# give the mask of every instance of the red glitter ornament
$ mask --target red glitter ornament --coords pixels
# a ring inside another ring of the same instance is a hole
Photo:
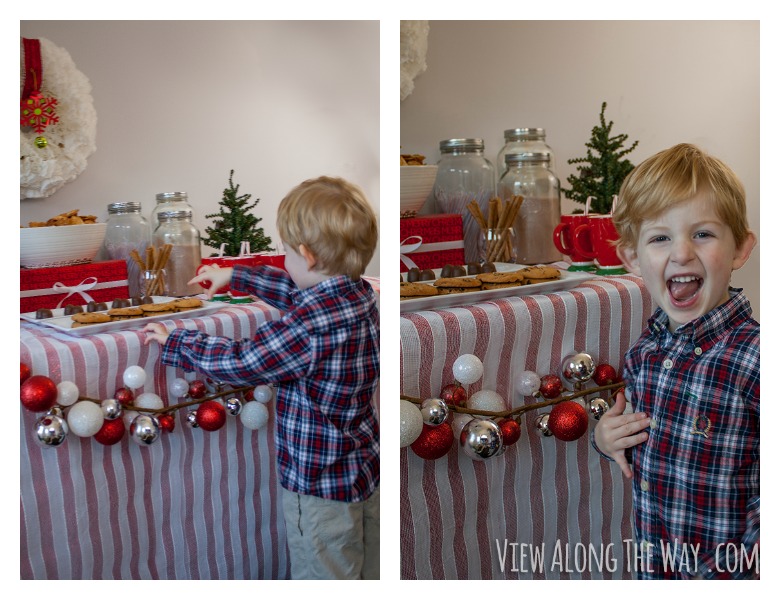
[[[94,436],[95,440],[104,445],[112,445],[118,443],[124,435],[125,431],[125,425],[122,418],[119,418],[111,420],[104,420],[102,427]]]
[[[539,391],[544,398],[549,399],[557,398],[563,390],[563,385],[561,379],[556,375],[550,374],[541,377]]]
[[[454,441],[454,435],[451,427],[449,423],[445,422],[437,426],[423,425],[423,429],[419,437],[410,446],[413,451],[421,458],[429,460],[434,460],[442,457],[446,455],[450,449]]]
[[[198,380],[193,380],[189,385],[188,393],[191,398],[195,399],[199,399],[205,396],[207,392],[207,388],[205,382]]]
[[[134,399],[134,395],[133,391],[126,387],[122,387],[115,391],[114,397],[121,405],[126,406],[132,404]]]
[[[565,441],[572,441],[577,439],[583,435],[588,429],[588,414],[584,407],[580,404],[571,400],[567,400],[555,405],[549,414],[548,423],[548,428],[556,438]]]
[[[593,375],[593,379],[596,384],[600,386],[609,385],[617,381],[618,377],[615,368],[608,364],[601,364],[596,367]]]
[[[23,363],[20,363],[20,385],[24,383],[31,375],[31,370],[29,366]]]
[[[55,405],[58,395],[57,385],[48,377],[41,375],[33,375],[26,379],[20,389],[20,397],[22,405],[28,410],[36,412],[43,411],[47,411]]]
[[[520,424],[515,420],[510,418],[500,419],[498,423],[502,436],[504,446],[516,443],[521,438],[521,429]]]
[[[161,428],[165,431],[169,433],[173,432],[175,428],[175,420],[173,416],[165,414],[158,417],[157,418]]]
[[[466,406],[467,398],[467,393],[465,388],[457,382],[452,384],[449,384],[443,387],[441,391],[440,397],[445,403],[462,407]]]
[[[222,427],[226,421],[226,412],[223,406],[218,401],[210,400],[201,404],[197,410],[196,415],[196,422],[199,427],[207,431],[215,431]]]

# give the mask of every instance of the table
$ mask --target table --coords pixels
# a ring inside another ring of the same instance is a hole
[[[103,446],[92,439],[81,439],[71,434],[60,448],[42,448],[34,438],[34,422],[41,415],[20,409],[20,482],[21,486],[20,579],[289,579],[289,566],[275,461],[273,409],[267,427],[257,431],[246,429],[235,417],[229,417],[226,425],[214,433],[192,428],[184,422],[185,410],[176,411],[176,429],[145,448],[125,438],[114,446]],[[159,345],[144,346],[138,331],[123,331],[78,338],[26,323],[21,324],[21,361],[29,365],[33,374],[47,375],[56,382],[73,380],[84,397],[109,398],[121,385],[125,367],[138,364],[147,371],[148,380],[143,390],[163,395],[171,378],[195,376],[159,364]],[[281,316],[278,311],[261,302],[242,305],[226,305],[221,311],[197,318],[173,320],[176,325],[234,338],[250,337],[260,323]]]
[[[446,456],[434,461],[420,459],[410,448],[401,449],[400,480],[401,578],[406,579],[631,579],[631,531],[631,488],[616,466],[600,458],[590,445],[590,432],[572,443],[541,437],[534,430],[534,419],[545,409],[524,414],[521,439],[502,455],[483,461],[473,461],[455,444]],[[641,332],[652,309],[651,297],[639,277],[625,276],[592,279],[571,290],[543,295],[509,298],[458,308],[400,315],[401,355],[400,373],[402,394],[418,398],[436,397],[444,385],[453,382],[452,364],[462,354],[476,354],[484,363],[484,378],[468,387],[469,394],[482,389],[495,390],[507,400],[507,409],[537,400],[515,397],[513,380],[524,370],[559,374],[562,359],[576,351],[589,352],[597,363],[606,362],[621,371],[624,353]]]

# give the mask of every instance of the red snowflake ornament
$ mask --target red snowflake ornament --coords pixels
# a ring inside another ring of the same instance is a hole
[[[39,92],[33,92],[30,96],[21,101],[21,127],[32,127],[35,132],[39,134],[43,133],[46,127],[57,123],[59,119],[55,112],[55,108],[58,102],[56,98],[49,98],[45,97]]]

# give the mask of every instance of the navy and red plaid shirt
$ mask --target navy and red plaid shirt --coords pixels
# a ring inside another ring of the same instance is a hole
[[[678,328],[673,334],[667,328],[668,318],[659,308],[649,320],[649,327],[626,355],[624,373],[627,395],[635,412],[646,412],[652,420],[648,440],[632,449],[635,540],[640,552],[645,551],[639,578],[753,578],[757,576],[760,509],[759,472],[760,355],[758,323],[751,318],[750,304],[740,290],[731,290],[729,300],[701,317]]]
[[[252,339],[235,340],[177,328],[171,332],[162,352],[163,363],[189,370],[198,370],[220,381],[240,385],[278,383],[276,410],[277,460],[281,484],[290,491],[345,502],[363,501],[373,493],[379,482],[379,436],[378,417],[372,400],[379,378],[379,318],[374,291],[368,282],[343,276],[332,277],[308,289],[299,290],[287,273],[271,267],[262,266],[257,268],[235,267],[231,288],[254,294],[284,312],[279,320],[262,323]]]

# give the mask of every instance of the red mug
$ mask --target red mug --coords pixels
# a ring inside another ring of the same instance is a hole
[[[553,242],[559,252],[570,257],[572,264],[569,268],[570,271],[585,271],[594,270],[594,265],[593,258],[582,254],[576,250],[573,244],[574,232],[578,227],[587,223],[589,218],[588,214],[567,214],[561,216],[561,221],[555,228],[553,232]]]
[[[589,215],[588,222],[580,225],[574,230],[573,245],[577,252],[588,258],[595,259],[598,274],[621,274],[625,273],[622,262],[617,254],[615,246],[618,236],[611,215]]]

